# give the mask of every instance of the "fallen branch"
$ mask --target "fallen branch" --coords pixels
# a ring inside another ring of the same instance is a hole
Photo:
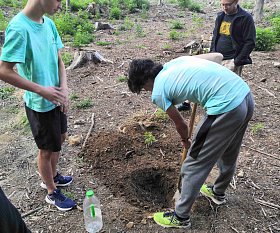
[[[263,90],[268,93],[268,94],[276,99],[279,99],[274,95],[275,94],[271,92],[267,90],[267,89],[260,86],[254,83],[253,84],[262,90]]]
[[[251,150],[258,152],[258,153],[266,155],[275,159],[280,160],[279,156],[277,157],[275,156],[261,151],[250,147],[245,145],[242,145],[242,146],[250,149]]]
[[[123,83],[118,83],[118,84],[111,86],[104,87],[104,89],[112,88],[115,87],[119,86]]]
[[[254,200],[261,205],[262,205],[275,209],[280,209],[280,206],[273,203],[268,202],[258,199],[255,198]]]
[[[235,177],[233,177],[231,183],[230,181],[230,185],[235,191],[236,189],[236,182]]]
[[[89,137],[94,126],[94,122],[95,124],[94,119],[95,115],[96,114],[92,113],[91,122],[91,124],[85,139],[82,146],[82,150],[83,150]]]
[[[20,216],[23,218],[28,216],[42,209],[44,207],[38,207],[35,209],[31,210],[28,212]]]
[[[239,231],[233,227],[232,226],[230,227],[234,232],[239,233]]]
[[[160,152],[163,158],[164,156],[165,158],[165,155],[160,147]]]
[[[13,191],[8,197],[9,200],[16,192],[17,191]]]
[[[261,205],[261,209],[262,211],[264,216],[267,217],[267,215],[265,211]]]

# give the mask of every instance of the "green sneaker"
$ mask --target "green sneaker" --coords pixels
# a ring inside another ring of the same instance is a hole
[[[207,197],[211,199],[212,201],[218,205],[220,205],[226,203],[225,195],[218,195],[214,193],[213,188],[212,186],[209,186],[205,184],[203,184],[200,190],[200,192],[202,195]]]
[[[174,211],[170,212],[159,212],[154,214],[153,218],[154,220],[157,224],[166,228],[170,227],[177,228],[190,228],[191,225],[190,218],[179,220]]]

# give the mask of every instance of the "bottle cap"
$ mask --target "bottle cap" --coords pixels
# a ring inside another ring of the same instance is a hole
[[[89,190],[86,192],[86,196],[89,197],[93,196],[94,194],[93,190]]]

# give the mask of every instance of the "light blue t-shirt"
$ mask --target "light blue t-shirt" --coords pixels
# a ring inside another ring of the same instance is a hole
[[[200,103],[206,111],[208,115],[218,115],[230,111],[239,105],[250,91],[248,85],[237,75],[233,72],[219,64],[203,59],[188,56],[184,56],[172,60],[164,65],[162,69],[155,79],[152,94],[152,102],[161,108],[165,111],[172,105],[178,104],[188,100],[194,103]]]
[[[63,45],[54,23],[50,18],[43,16],[43,23],[40,24],[31,20],[21,12],[12,19],[7,28],[6,31],[5,41],[0,59],[7,62],[16,62],[19,75],[35,83],[45,86],[60,86],[59,81],[58,56],[58,50],[64,47]],[[51,110],[56,107],[53,103],[45,99],[39,95],[33,92],[25,91],[24,98],[27,107],[39,112],[46,112]]]

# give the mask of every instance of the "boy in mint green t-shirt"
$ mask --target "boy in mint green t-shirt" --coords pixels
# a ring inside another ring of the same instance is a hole
[[[55,205],[59,210],[66,211],[75,207],[76,203],[63,195],[57,187],[62,186],[68,186],[74,179],[70,176],[63,176],[56,171],[57,165],[62,143],[66,139],[67,125],[67,121],[66,114],[68,110],[69,102],[66,73],[64,64],[59,50],[63,48],[62,41],[52,20],[43,14],[54,15],[61,7],[61,0],[28,0],[25,8],[12,19],[6,30],[5,41],[0,59],[0,79],[14,86],[25,90],[24,99],[26,112],[36,144],[39,150],[38,157],[38,167],[42,180],[41,187],[47,189],[48,193],[45,198],[46,202]],[[17,73],[12,69],[17,66]]]

